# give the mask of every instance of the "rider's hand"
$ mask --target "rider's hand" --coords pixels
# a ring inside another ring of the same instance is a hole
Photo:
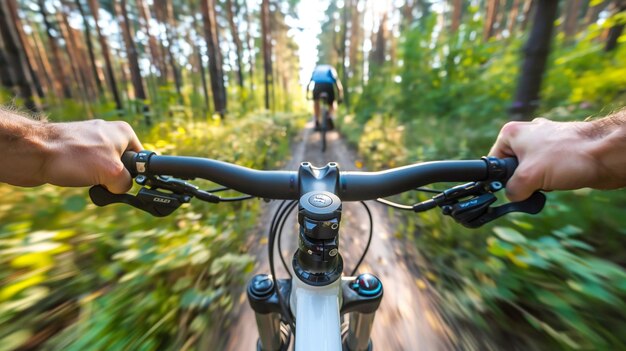
[[[107,122],[99,120],[65,123],[47,123],[33,120],[22,116],[12,111],[0,109],[0,162],[4,165],[0,169],[0,181],[19,186],[37,186],[47,183],[63,186],[85,186],[101,184],[116,193],[123,193],[131,187],[131,178],[120,159],[125,150],[141,151],[142,147],[132,128],[126,122]]]
[[[125,122],[108,122],[100,120],[91,120],[80,122],[52,124],[48,124],[50,132],[53,137],[49,140],[47,156],[43,167],[44,181],[52,184],[64,186],[85,186],[101,184],[114,193],[123,193],[129,190],[132,184],[130,175],[121,162],[121,156],[126,150],[138,151],[142,150],[141,144],[131,126]]]
[[[626,158],[623,151],[625,146],[626,124],[606,123],[611,117],[591,122],[554,122],[539,117],[531,122],[510,122],[503,127],[489,154],[498,157],[518,157],[519,165],[506,187],[507,197],[514,202],[526,199],[536,190],[567,190],[588,187],[603,189],[617,188],[626,185]]]

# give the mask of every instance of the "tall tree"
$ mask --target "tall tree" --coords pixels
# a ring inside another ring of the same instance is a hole
[[[6,50],[1,29],[0,27],[0,84],[6,88],[11,89],[13,88],[15,80],[14,73],[10,66],[11,62],[9,62],[9,56]]]
[[[549,52],[558,6],[558,0],[538,0],[536,8],[533,26],[530,35],[524,48],[524,58],[517,90],[514,101],[510,109],[510,116],[511,120],[528,120],[539,105],[541,85]]]
[[[499,0],[488,0],[487,3],[485,22],[484,21],[483,37],[485,41],[491,38],[494,34],[494,26],[496,22],[498,11]]]
[[[84,103],[95,96],[89,81],[88,75],[88,69],[86,69],[86,63],[79,48],[79,44],[75,37],[75,33],[71,28],[69,24],[68,17],[65,12],[70,12],[66,10],[66,11],[56,11],[58,25],[63,39],[65,43],[67,53],[69,58],[72,63],[71,67],[77,86],[81,87],[78,92],[82,96]]]
[[[513,37],[513,35],[515,31],[518,18],[520,4],[520,0],[514,0],[510,11],[509,14],[507,26],[507,30],[509,37]]]
[[[20,46],[19,39],[11,13],[8,2],[2,1],[0,4],[0,36],[2,36],[2,41],[4,49],[4,56],[13,74],[14,79],[12,82],[16,87],[16,91],[19,97],[23,99],[26,107],[35,112],[37,109],[33,96],[33,92],[29,80],[29,74],[28,69],[25,65],[26,59],[24,52]]]
[[[618,38],[621,36],[625,25],[624,21],[619,21],[613,25],[610,29],[607,38],[604,50],[607,52],[614,50],[617,46],[618,42]],[[626,0],[616,0],[617,14],[626,13]]]
[[[578,22],[580,15],[582,0],[571,0],[566,2],[567,4],[564,25],[563,30],[565,35],[566,41],[571,41],[575,34],[576,34]]]
[[[348,71],[350,66],[348,61],[349,57],[347,54],[348,46],[347,48],[348,35],[349,27],[351,26],[350,21],[350,12],[352,5],[352,0],[344,0],[344,3],[342,13],[342,27],[340,51],[341,63],[342,81],[344,89],[344,96],[347,109],[351,106],[349,106],[349,77]]]
[[[27,70],[27,78],[30,83],[39,97],[43,99],[44,95],[43,90],[36,67],[36,62],[34,54],[26,35],[18,13],[18,6],[15,0],[5,0],[9,12],[13,23],[19,46],[23,53],[25,61],[24,64]]]
[[[117,81],[114,72],[109,50],[109,47],[105,37],[102,34],[99,22],[99,6],[97,0],[88,0],[89,7],[94,20],[97,36],[100,44],[101,50],[105,63],[107,81],[116,105],[116,109],[121,111],[123,107],[117,84]],[[43,0],[39,1],[43,4]]]
[[[48,91],[53,91],[55,96],[62,96],[59,82],[56,81],[53,75],[53,72],[50,60],[44,46],[38,30],[33,30],[31,35],[37,57],[46,81],[49,88]],[[32,28],[38,28],[34,23],[30,22],[28,25]]]
[[[201,10],[203,17],[205,37],[209,59],[209,69],[214,106],[216,112],[224,119],[227,105],[222,56],[219,45],[219,31],[215,9],[215,0],[201,0]]]
[[[173,49],[174,42],[177,36],[176,26],[177,27],[173,5],[171,0],[155,0],[155,13],[159,21],[166,27],[165,33],[167,44],[166,49],[167,56],[173,73],[176,90],[179,97],[182,97],[181,93],[182,85],[182,75],[174,54]]]
[[[53,33],[59,33],[53,27],[49,19],[46,9],[45,0],[39,0],[38,3],[40,12],[42,16],[47,36],[50,49],[53,69],[53,73],[56,77],[55,81],[57,81],[61,86],[64,98],[72,98],[72,92],[70,86],[69,76],[65,68],[57,40]]]
[[[250,10],[249,12],[247,1],[244,1],[243,4],[244,18],[245,16],[247,26],[246,29],[246,45],[249,58],[249,76],[250,90],[254,91],[255,86],[254,83],[255,81],[254,74],[256,62],[255,51],[253,48],[253,41],[251,35],[252,19],[252,15]]]
[[[139,14],[140,24],[144,31],[145,31],[148,38],[148,46],[152,63],[157,69],[161,78],[164,83],[167,81],[167,77],[164,73],[168,70],[163,66],[167,65],[163,62],[162,57],[159,51],[159,47],[157,41],[155,37],[152,33],[150,19],[151,19],[150,10],[145,0],[136,0],[136,3]]]
[[[350,30],[350,44],[349,51],[350,75],[352,77],[352,81],[356,84],[361,84],[362,80],[362,70],[363,52],[362,48],[363,42],[363,29],[361,17],[361,13],[359,9],[360,0],[353,0],[353,5],[351,9]]]
[[[226,0],[226,11],[232,38],[235,45],[235,49],[237,69],[237,80],[240,88],[244,88],[243,69],[242,58],[243,46],[240,38],[238,29],[235,23],[235,16],[239,16],[239,11],[233,11],[233,7],[232,0]],[[238,0],[234,0],[237,6],[236,9],[238,9]]]
[[[612,2],[609,0],[605,0],[598,3],[591,1],[590,2],[585,15],[584,24],[588,26],[597,22],[599,14]]]
[[[205,68],[203,61],[203,57],[199,47],[198,46],[199,44],[198,35],[194,35],[192,45],[194,49],[194,54],[196,57],[197,65],[201,79],[204,101],[205,115],[209,110],[209,90],[207,85]],[[198,22],[197,12],[197,8],[192,4],[191,12],[193,32],[196,33],[200,33]]]
[[[271,53],[272,47],[270,27],[269,23],[270,19],[269,0],[262,0],[261,9],[261,41],[263,54],[264,68],[265,106],[269,111],[270,107],[270,86],[272,83],[272,55]]]
[[[452,0],[452,4],[451,4],[453,12],[452,13],[452,18],[450,30],[452,33],[456,33],[460,25],[462,18],[463,1],[461,0]]]
[[[120,25],[128,59],[129,68],[131,76],[131,80],[134,91],[135,99],[145,101],[147,97],[144,88],[143,79],[141,75],[138,58],[138,55],[133,36],[131,32],[131,28],[127,10],[127,0],[121,0],[115,3],[116,11],[118,19]]]
[[[87,45],[88,54],[94,82],[95,82],[99,95],[103,95],[103,88],[102,83],[99,76],[95,56],[90,26],[88,21],[82,4],[80,0],[75,0],[75,4],[80,14],[82,19],[85,32],[85,41]]]
[[[388,37],[387,32],[387,27],[388,15],[386,11],[379,23],[378,29],[375,35],[375,40],[372,45],[373,47],[370,60],[374,65],[374,66],[379,67],[383,65],[385,61],[386,52],[387,48],[387,41]],[[371,74],[371,68],[370,71]]]
[[[523,16],[521,24],[520,29],[523,33],[525,31],[528,23],[531,16],[531,13],[533,9],[536,5],[536,0],[525,0],[522,12],[523,12]]]

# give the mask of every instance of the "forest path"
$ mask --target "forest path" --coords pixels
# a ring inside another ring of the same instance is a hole
[[[415,250],[407,250],[408,245],[395,237],[393,220],[388,217],[386,207],[374,202],[368,202],[373,216],[374,232],[370,249],[358,272],[371,272],[382,280],[384,288],[384,297],[375,319],[372,339],[375,350],[453,350],[450,328],[445,324],[424,288],[425,284],[418,284],[419,275],[414,264],[419,257]],[[341,170],[358,170],[355,166],[356,155],[354,151],[348,148],[338,132],[332,131],[327,134],[328,146],[326,153],[322,153],[319,133],[314,133],[310,122],[293,144],[292,158],[284,169],[297,170],[299,163],[305,161],[311,162],[315,166],[322,166],[331,161],[338,162]],[[369,226],[367,214],[360,203],[345,203],[343,207],[342,220],[340,231],[340,251],[344,259],[344,274],[349,274],[358,260],[367,241]],[[226,350],[235,351],[256,350],[257,334],[254,314],[247,302],[244,288],[234,310],[237,316],[229,334]],[[262,218],[266,218],[266,223],[260,224],[256,235],[252,236],[248,246],[248,252],[256,257],[256,266],[252,275],[260,273],[269,273],[269,265],[267,255],[267,235],[272,216],[281,202],[273,201],[264,208]],[[282,249],[287,262],[289,263],[297,245],[296,217],[294,212],[286,224],[282,239]],[[279,259],[275,257],[276,274],[280,278],[288,276]],[[274,255],[278,255],[277,248]]]

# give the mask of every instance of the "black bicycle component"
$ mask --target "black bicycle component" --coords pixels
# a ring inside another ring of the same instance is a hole
[[[375,276],[369,273],[365,273],[356,277],[344,278],[342,280],[342,301],[341,314],[353,312],[364,313],[372,313],[377,310],[382,300],[383,294],[383,286],[381,281]]]
[[[298,220],[301,229],[301,233],[313,239],[331,239],[337,237],[341,218],[341,201],[337,196],[332,193],[324,191],[314,191],[308,193],[301,197],[299,204]]]
[[[330,163],[321,168],[314,167],[309,163],[301,163],[299,173],[301,197],[299,203],[298,220],[300,225],[299,236],[299,245],[293,259],[293,267],[297,277],[308,284],[319,286],[330,284],[340,277],[343,267],[343,263],[338,246],[339,240],[338,236],[342,205],[339,197],[335,195],[340,174],[337,163]]]
[[[469,210],[466,208],[471,208],[478,207],[478,204],[467,204],[465,209],[455,215],[460,217],[460,218],[451,213],[451,216],[461,224],[469,228],[476,228],[481,226],[508,213],[515,212],[520,212],[530,214],[538,214],[543,208],[546,201],[546,196],[540,192],[535,192],[526,200],[518,202],[507,203],[507,204],[495,207],[488,207],[480,211],[475,212],[478,216],[468,216]],[[463,203],[459,203],[451,209],[452,212],[457,211]],[[469,199],[466,203],[474,201]]]
[[[203,178],[251,196],[271,199],[298,200],[300,195],[312,190],[323,190],[333,192],[344,201],[361,201],[387,197],[411,190],[423,185],[441,182],[488,181],[498,180],[504,183],[513,174],[512,170],[517,163],[515,159],[511,158],[494,161],[484,160],[467,160],[426,162],[379,172],[342,172],[331,188],[328,183],[321,187],[319,180],[312,176],[309,182],[301,179],[301,172],[289,171],[261,171],[239,166],[225,162],[204,158],[156,155],[148,151],[143,151],[145,162],[135,162],[136,152],[127,152],[123,157],[125,166],[133,173],[143,163],[144,175],[167,175],[183,179]],[[303,184],[308,188],[302,188]]]
[[[254,311],[259,328],[259,339],[257,345],[258,350],[287,350],[290,342],[291,332],[286,326],[282,325],[281,320],[282,310],[278,292],[279,290],[283,296],[287,296],[287,302],[291,291],[291,281],[286,279],[279,279],[275,285],[273,279],[264,274],[260,274],[253,277],[248,284],[247,293],[249,304]]]
[[[503,184],[499,181],[494,181],[490,182],[473,182],[460,185],[446,190],[430,199],[411,206],[415,212],[421,212],[432,209],[436,207],[441,207],[443,214],[453,217],[457,222],[469,228],[477,228],[487,223],[508,213],[515,212],[521,212],[531,214],[535,214],[539,212],[543,209],[546,200],[545,195],[539,192],[534,193],[529,199],[519,202],[508,203],[497,207],[490,207],[497,199],[494,193],[504,188]]]
[[[366,273],[354,278],[354,277],[342,279],[342,301],[341,314],[350,313],[348,329],[342,340],[343,350],[354,351],[372,350],[371,333],[376,312],[383,298],[383,289],[382,282],[372,274]]]
[[[443,212],[467,227],[477,227],[510,212],[538,213],[545,205],[545,196],[538,192],[525,201],[491,207],[496,200],[494,193],[500,190],[513,173],[517,164],[516,159],[500,159],[489,157],[471,161],[441,161],[421,163],[379,172],[340,172],[336,163],[330,163],[320,169],[308,163],[302,163],[298,171],[260,171],[210,159],[187,157],[160,156],[148,151],[138,153],[126,153],[122,161],[143,188],[135,196],[128,194],[115,195],[100,187],[91,188],[90,194],[95,204],[102,206],[112,203],[126,203],[158,216],[165,216],[193,197],[209,202],[232,201],[252,196],[268,199],[297,200],[283,203],[271,224],[268,249],[271,276],[256,276],[248,287],[248,297],[260,325],[272,325],[270,329],[259,329],[264,335],[259,338],[258,348],[266,350],[266,342],[273,349],[284,349],[289,343],[290,330],[295,333],[295,321],[289,307],[291,280],[275,279],[274,256],[276,237],[282,230],[289,214],[298,205],[298,219],[300,226],[298,249],[291,260],[295,278],[311,286],[325,286],[342,278],[343,260],[338,249],[342,202],[369,200],[398,194],[431,183],[473,181],[436,194],[432,199],[410,206],[404,206],[417,212],[439,207]],[[341,282],[343,302],[340,313],[350,313],[349,329],[343,342],[349,350],[369,350],[372,346],[369,338],[375,314],[383,295],[382,284],[375,276],[365,274]],[[223,186],[248,195],[242,198],[224,199],[181,180],[203,178]],[[368,252],[372,229],[364,252]]]
[[[189,203],[191,196],[183,194],[167,193],[145,188],[140,189],[136,196],[128,194],[114,194],[110,192],[105,188],[101,186],[94,186],[90,188],[89,193],[92,202],[98,206],[104,206],[116,203],[124,203],[147,212],[157,217],[163,217],[169,215],[184,203]]]
[[[329,260],[330,261],[323,262],[321,257],[316,257],[299,248],[293,257],[292,265],[295,275],[302,281],[309,285],[316,286],[324,286],[332,283],[341,277],[343,269],[343,260],[336,247],[328,251],[332,253],[334,249],[335,257]]]

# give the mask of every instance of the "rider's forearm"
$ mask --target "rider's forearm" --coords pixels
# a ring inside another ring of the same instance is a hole
[[[589,122],[588,128],[581,129],[582,136],[588,140],[589,152],[593,158],[597,160],[599,177],[598,188],[613,188],[626,186],[626,151],[626,108],[610,116]]]
[[[54,133],[47,123],[31,119],[12,111],[0,108],[0,151],[1,149],[0,160],[4,167],[0,167],[0,182],[5,182],[13,185],[28,186],[43,184],[42,173],[47,153],[50,149],[49,142],[54,137]]]

